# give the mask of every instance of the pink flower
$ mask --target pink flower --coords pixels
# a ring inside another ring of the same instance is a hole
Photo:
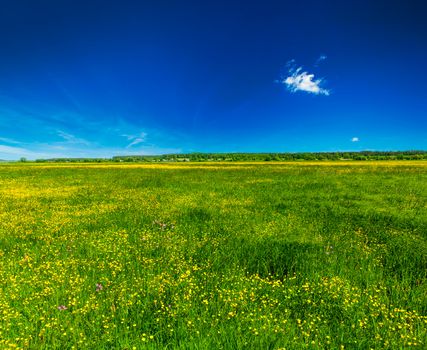
[[[68,309],[65,305],[61,305],[57,307],[58,310],[63,311]]]
[[[96,292],[98,292],[102,290],[103,289],[103,285],[101,283],[97,283],[96,286]]]

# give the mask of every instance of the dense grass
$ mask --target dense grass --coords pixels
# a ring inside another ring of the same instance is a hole
[[[427,348],[427,164],[422,162],[338,163],[134,165],[65,166],[7,165],[0,166],[0,348],[61,349],[162,349],[166,348],[205,349],[338,349]]]

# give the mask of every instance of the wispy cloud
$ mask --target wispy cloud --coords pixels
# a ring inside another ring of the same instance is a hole
[[[121,116],[105,114],[102,118],[94,112],[94,114],[84,111],[80,112],[75,108],[68,109],[62,106],[35,104],[6,97],[0,94],[0,159],[13,160],[22,157],[29,159],[77,157],[110,157],[116,155],[136,154],[149,155],[168,153],[181,153],[182,149],[174,145],[182,145],[184,136],[174,131],[159,129],[147,129],[136,122],[132,122]]]
[[[127,139],[130,141],[131,141],[126,147],[126,148],[130,148],[137,145],[145,142],[146,141],[147,133],[143,132],[142,132],[137,135],[129,135],[125,134],[121,136],[128,138]]]
[[[353,142],[359,142],[359,138],[358,137],[354,137],[350,140]]]
[[[82,157],[91,158],[109,158],[116,155],[125,155],[130,153],[121,147],[84,148],[82,147],[67,147],[43,143],[39,144],[31,144],[30,147],[19,147],[0,145],[0,159],[11,160],[16,160],[22,157],[24,157],[30,160],[56,158],[78,158]],[[182,149],[178,148],[174,148],[150,146],[146,147],[145,146],[138,149],[138,155],[155,155],[169,153],[182,153]]]
[[[4,145],[0,145],[0,154],[10,155],[19,156],[23,156],[28,153],[28,150],[24,149],[25,148],[10,146]]]
[[[311,74],[306,71],[304,71],[302,66],[296,68],[295,60],[290,60],[287,65],[289,68],[288,72],[288,76],[282,79],[281,83],[286,85],[287,89],[291,92],[294,93],[298,91],[301,91],[317,95],[322,95],[329,96],[331,91],[323,87],[323,78],[315,79],[314,74]]]
[[[323,61],[327,59],[327,56],[325,55],[320,55],[318,59],[317,59],[315,63],[315,67],[316,67]]]
[[[55,150],[52,150],[45,148],[42,150],[31,150],[27,148],[23,147],[14,146],[0,145],[0,159],[15,160],[21,157],[25,157],[30,159],[45,158],[54,157],[58,157],[61,155],[57,152],[50,152]]]
[[[90,146],[88,145],[92,144],[88,141],[82,138],[77,137],[73,135],[60,130],[57,130],[57,135],[63,139],[66,143],[71,144],[78,144]]]
[[[12,144],[20,144],[22,143],[18,141],[13,139],[2,137],[0,137],[0,141],[1,143]]]

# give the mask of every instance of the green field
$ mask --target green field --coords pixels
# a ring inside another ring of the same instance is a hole
[[[0,165],[0,349],[303,349],[380,349],[427,348],[427,161],[394,162],[265,163],[221,163],[124,165],[8,164]]]

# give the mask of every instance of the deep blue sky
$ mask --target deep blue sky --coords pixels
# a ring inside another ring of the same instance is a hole
[[[34,158],[64,156],[110,156],[118,154],[152,154],[176,152],[270,152],[427,149],[427,3],[421,0],[295,1],[142,1],[14,0],[1,2],[0,21],[0,159]]]

